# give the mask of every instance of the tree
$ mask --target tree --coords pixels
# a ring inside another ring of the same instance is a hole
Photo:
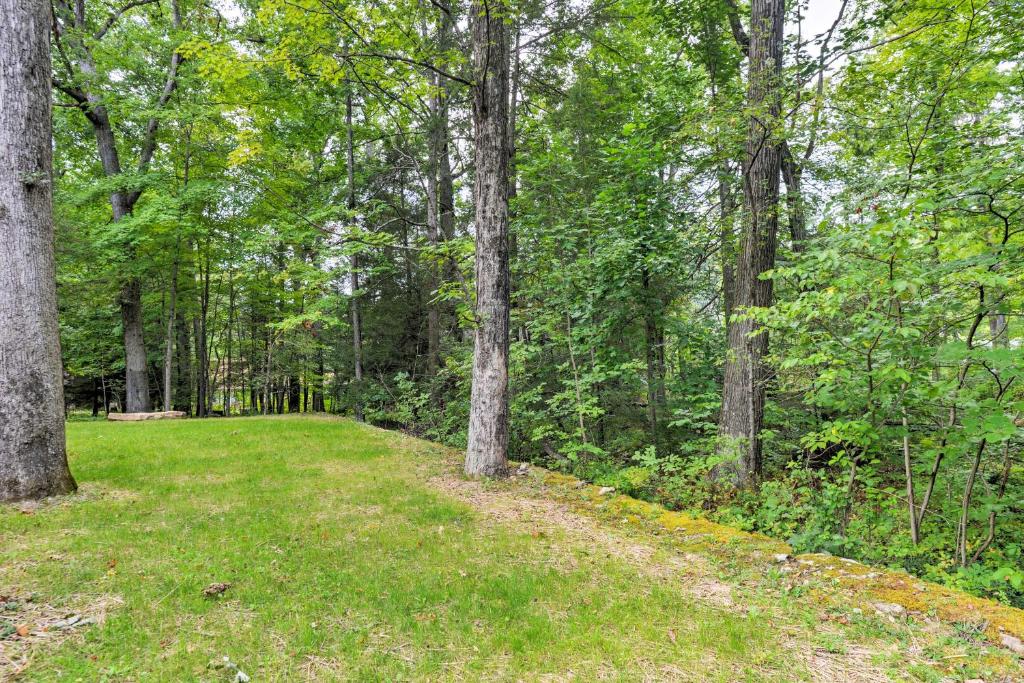
[[[712,479],[746,485],[754,483],[762,471],[762,430],[768,373],[765,362],[768,346],[767,334],[743,309],[769,306],[772,302],[772,281],[761,277],[774,266],[778,225],[778,203],[782,154],[777,131],[781,108],[780,84],[785,3],[781,0],[753,0],[751,7],[751,26],[749,38],[745,37],[749,68],[747,96],[748,124],[743,171],[744,223],[735,270],[735,292],[732,304],[738,309],[739,317],[728,325],[728,346],[724,378],[720,430],[722,441],[720,451],[727,458],[712,471]]]
[[[112,12],[103,11],[105,17],[101,22],[88,13],[85,1],[76,2],[73,6],[65,0],[55,0],[53,11],[52,29],[61,69],[54,82],[59,90],[81,111],[92,127],[104,174],[117,183],[109,196],[113,221],[120,222],[131,216],[142,193],[141,189],[129,186],[122,178],[125,171],[118,145],[118,129],[111,117],[108,105],[109,94],[98,87],[110,74],[99,75],[94,47],[108,37],[126,12],[140,6],[158,4],[159,0],[133,1]],[[150,409],[149,374],[144,337],[144,319],[141,277],[132,271],[135,251],[131,238],[126,238],[124,248],[129,274],[123,278],[118,298],[121,311],[125,360],[125,412],[145,412]],[[158,96],[153,104],[140,141],[136,173],[142,175],[148,171],[157,148],[157,134],[160,122],[159,114],[168,104],[178,84],[180,65],[184,59],[176,47],[171,53]],[[170,0],[170,34],[182,30],[182,16],[177,0]]]
[[[74,491],[77,487],[68,467],[65,449],[63,387],[57,316],[52,209],[51,97],[49,41],[50,5],[44,0],[1,0],[0,5],[0,115],[0,244],[0,329],[0,471],[0,501],[40,498]]]
[[[474,188],[476,243],[476,319],[471,396],[465,472],[474,476],[503,476],[507,465],[509,409],[508,394],[509,310],[508,184],[509,143],[508,136],[509,42],[505,4],[476,1],[471,5],[473,86],[473,113],[475,137],[475,183]]]

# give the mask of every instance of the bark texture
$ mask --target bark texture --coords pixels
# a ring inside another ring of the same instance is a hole
[[[784,0],[752,0],[748,51],[749,73],[747,100],[749,115],[743,172],[745,222],[735,272],[735,292],[733,304],[737,310],[771,305],[772,281],[760,279],[760,275],[774,266],[778,227],[779,180],[782,156],[776,129],[781,110],[780,87],[784,8]],[[763,360],[768,348],[767,333],[747,317],[728,325],[728,353],[726,361],[720,429],[722,440],[720,451],[727,459],[712,471],[713,479],[745,486],[756,482],[762,467],[761,431],[763,422],[767,375]]]
[[[475,183],[474,188],[476,243],[476,325],[470,412],[465,472],[472,476],[503,476],[507,468],[508,423],[509,278],[508,213],[508,161],[509,41],[502,3],[474,0],[470,12],[472,18],[473,110],[475,137]]]
[[[51,9],[46,0],[0,0],[0,205],[0,402],[0,501],[31,499],[72,492],[77,487],[68,467],[65,450],[63,383],[57,315],[52,208],[52,179],[49,36]]]

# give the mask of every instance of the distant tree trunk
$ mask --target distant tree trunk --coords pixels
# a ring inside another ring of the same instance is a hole
[[[196,373],[196,407],[195,416],[202,417],[207,417],[207,398],[209,387],[208,359],[206,355],[206,341],[204,325],[200,316],[195,316],[193,320],[193,329],[195,349]]]
[[[784,142],[780,148],[782,176],[786,186],[786,202],[793,250],[798,253],[804,250],[807,237],[806,217],[801,185],[803,170],[800,165],[800,161],[793,156],[788,145]]]
[[[362,382],[363,378],[362,355],[362,335],[358,293],[359,287],[359,268],[358,253],[354,251],[351,257],[350,282],[351,286],[351,318],[353,333],[353,355],[355,390],[355,400],[354,411],[355,417],[359,422],[364,421],[362,398]],[[350,91],[346,98],[347,179],[348,183],[347,196],[347,206],[350,212],[350,220],[354,219],[356,204],[354,178],[354,158],[352,112],[352,96]]]
[[[226,366],[225,383],[223,407],[225,416],[230,416],[233,393],[233,388],[232,384],[233,376],[232,355],[233,329],[235,313],[235,294],[233,274],[229,270],[228,277],[228,297],[229,301],[228,310],[228,323],[226,332],[227,336],[226,343]]]
[[[293,413],[300,412],[301,405],[300,404],[300,382],[298,377],[293,375],[288,378],[288,384],[287,407],[289,413]]]
[[[476,244],[476,323],[468,438],[465,471],[470,476],[503,476],[507,469],[509,407],[508,402],[509,300],[508,191],[508,164],[509,42],[504,3],[473,0],[470,12],[473,74],[473,111],[475,138],[475,184],[474,189]]]
[[[209,314],[211,265],[209,241],[207,239],[206,252],[200,266],[200,275],[202,287],[199,294],[199,315],[193,319],[195,341],[197,389],[197,400],[196,415],[201,418],[209,415],[211,406],[210,357],[208,327],[208,318]]]
[[[445,134],[441,127],[440,114],[444,96],[440,90],[443,86],[440,75],[432,74],[431,78],[436,89],[430,103],[430,137],[428,149],[427,178],[427,235],[429,247],[436,249],[440,242],[440,202],[438,176],[440,163],[439,159],[444,147],[443,138]],[[435,375],[440,365],[440,318],[439,305],[436,298],[439,285],[438,267],[434,257],[427,262],[427,287],[429,299],[427,314],[428,339],[427,358],[427,374],[431,376]]]
[[[270,405],[271,397],[272,358],[273,342],[272,338],[272,333],[268,333],[266,341],[266,357],[264,369],[264,383],[261,407],[261,414],[266,415],[272,413],[273,411]]]
[[[743,185],[745,206],[744,229],[737,261],[735,307],[741,309],[771,305],[772,282],[759,277],[773,267],[776,249],[781,152],[772,127],[780,115],[780,86],[784,8],[784,0],[753,0],[748,54],[749,68],[747,103],[749,114],[743,174]],[[712,479],[744,486],[755,484],[762,470],[761,430],[763,422],[767,375],[763,360],[768,348],[767,333],[748,318],[730,324],[728,330],[728,353],[726,361],[720,428],[721,443],[720,452],[728,458],[712,471]]]
[[[190,415],[192,414],[192,375],[191,348],[189,324],[184,315],[179,315],[175,323],[177,339],[177,377],[174,402],[175,409],[183,411]]]
[[[63,382],[57,310],[52,207],[51,102],[49,35],[52,8],[43,0],[0,0],[0,213],[0,420],[0,501],[31,499],[72,492],[77,487],[68,467],[65,449]]]
[[[174,258],[170,283],[170,294],[167,318],[163,369],[164,399],[164,411],[172,411],[174,400],[174,392],[172,384],[176,312],[177,294],[177,286],[179,263],[178,245],[176,241]]]
[[[644,337],[646,368],[647,392],[647,413],[649,436],[652,445],[657,449],[659,445],[658,412],[661,394],[660,386],[664,380],[659,366],[658,347],[660,337],[656,314],[654,308],[655,298],[652,291],[648,269],[645,266],[642,270],[642,283],[644,294],[644,313],[645,333]]]
[[[317,375],[315,382],[315,388],[313,392],[313,412],[324,412],[324,371],[325,373],[324,362],[323,349],[319,346],[316,351]]]

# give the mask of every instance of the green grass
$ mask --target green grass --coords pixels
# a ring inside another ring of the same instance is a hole
[[[442,459],[384,432],[342,420],[317,418],[251,418],[137,423],[74,422],[67,427],[71,465],[83,491],[67,501],[25,514],[12,507],[0,508],[0,594],[37,592],[36,600],[71,612],[102,600],[119,600],[102,625],[83,628],[59,644],[36,644],[22,680],[227,681],[231,675],[208,664],[227,655],[256,681],[342,680],[679,680],[712,681],[799,680],[809,676],[768,619],[698,601],[680,583],[642,574],[627,562],[574,546],[569,537],[539,538],[525,529],[495,521],[438,492],[423,477],[445,471]],[[233,584],[220,598],[204,597],[203,588],[216,581]],[[588,562],[565,562],[585,554]]]

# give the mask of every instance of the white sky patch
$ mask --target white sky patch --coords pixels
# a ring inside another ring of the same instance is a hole
[[[231,27],[238,27],[243,23],[244,15],[242,9],[238,3],[233,0],[214,0],[213,5],[218,12],[222,15]]]
[[[807,43],[806,48],[808,54],[815,58],[820,56],[822,47],[821,42],[836,20],[843,4],[843,0],[808,0],[807,4],[801,4],[800,20],[798,24],[794,17],[785,27],[786,35],[793,36],[800,35],[801,42]],[[844,13],[843,21],[836,29],[831,39],[830,48],[834,50],[841,37],[843,26],[850,18],[853,13],[855,0],[850,0]],[[826,74],[834,72],[842,67],[847,59],[842,56],[826,68]]]

